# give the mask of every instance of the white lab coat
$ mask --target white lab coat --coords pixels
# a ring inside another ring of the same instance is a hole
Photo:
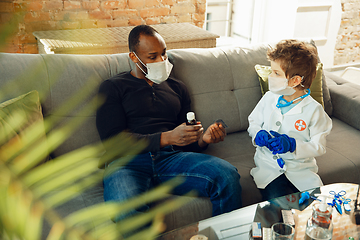
[[[291,183],[301,191],[303,191],[324,185],[317,174],[318,168],[314,157],[322,155],[326,152],[326,136],[330,133],[332,126],[332,121],[326,113],[321,105],[310,96],[305,97],[304,99],[289,111],[283,115],[280,109],[276,107],[277,102],[280,95],[268,91],[258,103],[248,118],[249,122],[249,126],[248,131],[256,148],[254,159],[256,167],[252,169],[250,173],[253,177],[257,187],[262,189],[279,176],[284,173]],[[268,148],[255,145],[254,140],[257,133],[262,129],[268,131],[273,130],[282,134],[286,134],[296,140],[296,150],[292,153],[278,154],[285,161],[286,171],[280,168],[277,163],[276,158]]]

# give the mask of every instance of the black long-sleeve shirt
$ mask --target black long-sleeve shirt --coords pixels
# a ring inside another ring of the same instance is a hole
[[[103,141],[116,135],[125,130],[129,132],[135,137],[139,139],[145,138],[148,143],[147,147],[142,152],[156,151],[160,150],[160,137],[162,132],[171,130],[186,121],[186,114],[190,109],[191,100],[189,94],[185,85],[180,81],[170,78],[162,83],[151,86],[143,79],[139,79],[131,75],[130,72],[123,72],[105,81],[100,85],[99,94],[105,96],[105,103],[97,110],[96,124],[101,140]],[[183,149],[187,151],[202,151],[196,142]]]

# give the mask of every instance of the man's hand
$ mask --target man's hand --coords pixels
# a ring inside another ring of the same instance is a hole
[[[199,121],[197,125],[187,125],[184,123],[178,126],[174,129],[170,131],[162,133],[161,138],[161,147],[164,147],[170,145],[184,146],[192,143],[198,141],[203,133],[203,128],[200,122]]]
[[[220,124],[219,123],[215,123],[211,125],[210,125],[203,135],[201,139],[199,141],[199,146],[202,147],[206,145],[207,144],[213,143],[217,143],[221,141],[224,141],[226,134],[225,128]]]

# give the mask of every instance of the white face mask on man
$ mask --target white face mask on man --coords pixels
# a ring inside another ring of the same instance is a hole
[[[133,52],[136,57],[140,62],[143,66],[147,68],[147,74],[136,62],[136,64],[145,75],[146,78],[157,84],[159,84],[167,80],[170,74],[173,67],[173,66],[168,60],[168,58],[160,62],[148,63],[145,65],[138,57],[135,52]]]
[[[292,87],[288,86],[288,82],[289,80],[285,78],[271,77],[269,75],[268,80],[269,90],[274,93],[276,94],[288,96],[292,95],[297,91]]]

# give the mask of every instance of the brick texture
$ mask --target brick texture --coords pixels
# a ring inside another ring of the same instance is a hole
[[[170,12],[170,9],[166,8],[162,7],[164,8],[156,8],[144,9],[140,11],[140,16],[145,19],[151,17],[167,16]]]
[[[64,9],[67,10],[72,10],[81,9],[81,2],[79,1],[64,1]]]
[[[14,5],[14,3],[6,2],[0,2],[0,12],[14,12],[15,3]]]
[[[205,20],[206,4],[206,0],[8,0],[4,1],[0,1],[0,25],[7,24],[13,18],[13,14],[19,13],[23,16],[14,32],[14,35],[7,40],[7,45],[4,52],[25,53],[38,53],[37,48],[37,42],[35,38],[32,34],[33,31],[56,30],[90,28],[105,28],[110,27],[133,26],[141,24],[151,24],[187,22],[191,23],[199,27],[203,26]],[[344,7],[351,9],[355,7],[353,5]],[[351,3],[357,5],[356,1]]]
[[[342,0],[342,17],[339,32],[338,34],[335,48],[334,65],[340,65],[358,62],[360,62],[360,2],[353,0]]]

